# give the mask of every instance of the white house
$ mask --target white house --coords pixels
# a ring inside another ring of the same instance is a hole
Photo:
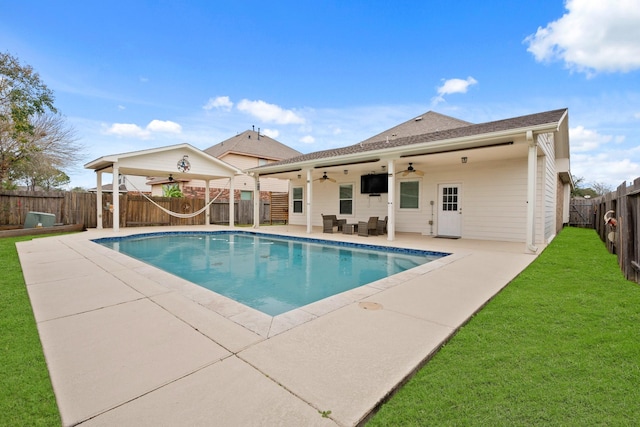
[[[552,240],[563,224],[568,222],[571,181],[569,159],[568,109],[560,109],[535,114],[478,124],[473,124],[432,112],[424,114],[357,144],[303,155],[245,170],[262,180],[267,177],[290,179],[290,224],[305,225],[310,234],[312,227],[322,225],[322,214],[335,214],[351,223],[366,220],[371,216],[388,217],[388,239],[393,241],[396,232],[420,233],[426,235],[502,241],[523,242],[528,251],[537,251],[536,243],[546,243]]]

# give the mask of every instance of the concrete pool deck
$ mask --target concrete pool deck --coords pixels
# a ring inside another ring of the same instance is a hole
[[[392,243],[382,236],[323,234],[319,228],[310,235],[298,226],[269,226],[256,230],[267,233],[448,252],[452,255],[409,271],[272,318],[90,241],[94,238],[162,231],[230,230],[216,226],[125,228],[116,233],[109,229],[36,239],[16,244],[61,416],[64,426],[137,425],[213,425],[352,426],[362,422],[373,409],[479,309],[536,258],[525,252],[525,243],[440,239],[414,234],[398,234]]]

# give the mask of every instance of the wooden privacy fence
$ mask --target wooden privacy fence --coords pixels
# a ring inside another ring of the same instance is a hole
[[[610,252],[617,255],[619,266],[627,279],[640,283],[640,233],[637,233],[640,229],[640,178],[636,178],[632,185],[622,184],[615,191],[603,196],[593,199],[594,227]],[[613,211],[607,216],[615,218],[616,224],[606,224],[604,218],[608,211]]]
[[[97,197],[95,193],[77,192],[48,192],[0,191],[0,226],[22,226],[29,211],[51,213],[56,216],[56,223],[65,224],[83,224],[88,228],[95,228],[97,224],[96,203]],[[202,225],[205,221],[205,213],[189,218],[178,218],[165,212],[140,195],[121,194],[120,199],[120,224],[124,227],[162,225]],[[269,193],[260,200],[259,220],[261,224],[271,223],[288,222],[288,193]],[[164,208],[174,212],[185,214],[196,212],[205,206],[204,199],[192,198],[175,198],[151,197],[154,201]],[[235,223],[240,225],[253,224],[253,201],[237,200],[235,204]],[[211,223],[220,224],[229,224],[229,201],[217,200],[210,207]],[[102,224],[105,229],[113,226],[113,213],[108,209],[113,200],[111,193],[103,193]]]
[[[593,199],[579,198],[572,198],[570,204],[569,226],[585,228],[594,228],[594,218]]]
[[[22,226],[28,211],[51,213],[56,217],[56,223],[67,224],[83,224],[87,227],[96,227],[96,195],[84,192],[40,191],[0,191],[0,226]]]

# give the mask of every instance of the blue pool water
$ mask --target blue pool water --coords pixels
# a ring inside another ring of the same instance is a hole
[[[270,315],[274,316],[333,295],[380,279],[448,255],[444,253],[354,244],[321,240],[268,235],[249,232],[223,232],[210,232],[153,233],[123,237],[96,239],[95,242],[135,258]]]

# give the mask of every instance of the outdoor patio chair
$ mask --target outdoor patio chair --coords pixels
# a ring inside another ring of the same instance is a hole
[[[385,216],[384,220],[379,220],[377,223],[377,234],[380,235],[387,234],[387,228],[388,216]]]
[[[358,224],[358,235],[367,237],[370,235],[378,235],[378,217],[370,217],[367,222],[361,221]]]
[[[348,221],[345,219],[337,219],[336,215],[327,215],[321,214],[323,221],[323,233],[334,233],[334,227],[337,227],[337,231],[340,232],[342,231],[342,226]]]

